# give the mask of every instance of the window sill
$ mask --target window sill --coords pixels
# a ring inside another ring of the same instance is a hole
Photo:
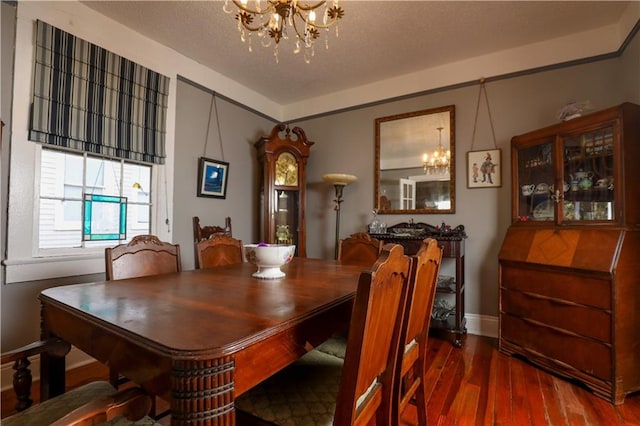
[[[5,278],[7,284],[41,280],[100,273],[104,273],[104,253],[96,253],[76,256],[61,256],[36,258],[6,259],[2,263],[5,267]]]

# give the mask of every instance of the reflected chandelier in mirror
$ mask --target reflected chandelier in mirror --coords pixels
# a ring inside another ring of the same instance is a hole
[[[374,206],[380,214],[455,213],[455,105],[442,107],[378,118],[375,121],[375,167]]]

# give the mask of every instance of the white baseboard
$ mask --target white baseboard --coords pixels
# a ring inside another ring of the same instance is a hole
[[[468,333],[471,334],[495,338],[498,338],[498,318],[490,316],[474,314],[466,314],[467,326]],[[96,360],[74,347],[72,347],[66,359],[66,369],[69,370],[97,361]],[[4,391],[12,387],[13,373],[12,362],[1,366],[0,385],[0,390]],[[30,358],[32,375],[34,381],[39,380],[40,376],[40,366],[36,356]]]
[[[498,317],[474,314],[465,314],[467,322],[467,333],[494,338],[498,338],[499,334],[499,326]]]

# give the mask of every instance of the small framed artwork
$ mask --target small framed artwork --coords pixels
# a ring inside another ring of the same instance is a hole
[[[502,183],[501,168],[501,149],[490,149],[492,150],[472,151],[467,152],[467,188],[482,188],[501,187]]]
[[[226,198],[229,168],[229,163],[221,161],[200,157],[198,171],[198,184],[197,197]]]

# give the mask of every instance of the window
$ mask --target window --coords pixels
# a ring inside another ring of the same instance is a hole
[[[114,241],[82,241],[83,211],[83,194],[91,194],[127,198],[126,240],[136,235],[151,233],[151,166],[122,160],[98,157],[85,153],[75,153],[42,147],[41,151],[38,235],[38,246],[39,250],[62,249],[79,249],[114,245]],[[115,218],[105,217],[99,219],[108,222]],[[109,209],[113,214],[117,214],[118,209]]]

